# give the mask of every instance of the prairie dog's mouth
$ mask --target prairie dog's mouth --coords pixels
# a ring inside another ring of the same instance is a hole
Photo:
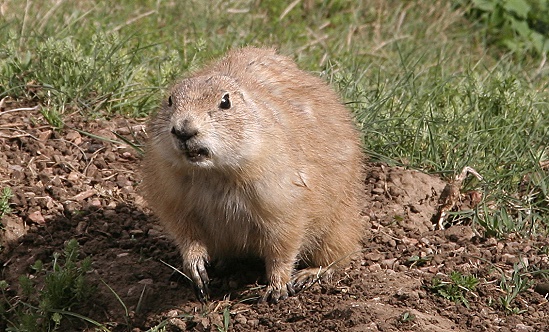
[[[198,164],[210,160],[212,156],[211,150],[195,136],[187,137],[180,133],[175,132],[177,133],[173,135],[176,148],[182,153],[186,160],[192,164]]]
[[[211,157],[210,152],[207,148],[202,148],[204,147],[198,148],[187,148],[185,151],[185,155],[190,162],[196,163],[207,160]]]

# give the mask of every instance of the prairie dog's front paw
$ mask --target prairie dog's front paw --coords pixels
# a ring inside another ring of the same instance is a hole
[[[209,278],[206,269],[208,263],[206,259],[202,257],[192,260],[186,264],[185,273],[189,278],[193,284],[196,296],[201,302],[206,302],[209,297],[209,291],[208,287],[209,283]]]

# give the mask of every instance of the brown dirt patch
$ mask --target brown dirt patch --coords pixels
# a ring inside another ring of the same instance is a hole
[[[545,298],[532,288],[520,293],[512,304],[522,313],[510,315],[498,302],[504,294],[498,286],[503,275],[510,276],[514,264],[521,261],[529,266],[529,271],[548,269],[548,240],[543,238],[527,239],[512,238],[502,241],[484,237],[470,226],[460,225],[444,230],[433,230],[432,219],[436,212],[439,197],[446,184],[441,179],[415,171],[373,163],[367,164],[366,180],[367,200],[364,204],[366,227],[363,252],[344,270],[287,300],[275,305],[250,303],[246,299],[255,293],[261,278],[261,264],[240,262],[230,269],[213,268],[213,300],[204,306],[196,301],[190,287],[183,281],[172,278],[172,270],[161,262],[180,266],[179,253],[148,211],[139,192],[139,154],[125,144],[108,142],[84,135],[72,129],[53,130],[37,111],[6,112],[16,106],[9,105],[0,111],[0,187],[11,186],[15,196],[11,201],[13,212],[2,219],[0,278],[11,283],[9,294],[17,294],[17,276],[32,274],[31,264],[38,259],[50,263],[53,252],[60,252],[68,239],[78,239],[82,253],[92,257],[93,269],[87,278],[99,288],[95,297],[77,312],[106,324],[114,331],[144,331],[169,318],[168,331],[190,330],[207,331],[223,326],[223,313],[228,308],[231,330],[238,331],[542,331],[549,329],[549,307]],[[75,114],[66,120],[69,127],[116,140],[115,132],[136,143],[144,140],[143,122],[119,117],[99,120],[87,120]],[[470,308],[443,299],[427,289],[435,275],[444,280],[453,271],[476,275],[481,280],[475,292],[467,294]],[[68,319],[62,329],[68,331],[87,329],[82,322]],[[102,281],[117,293],[129,309],[127,316],[118,300]],[[539,273],[526,276],[535,283],[547,282]],[[402,320],[404,314],[414,315],[412,320]]]

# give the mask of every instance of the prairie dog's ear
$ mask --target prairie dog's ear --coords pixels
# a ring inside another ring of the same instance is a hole
[[[230,108],[231,108],[231,102],[229,97],[229,93],[227,92],[225,92],[222,97],[219,106],[219,108],[226,110]]]

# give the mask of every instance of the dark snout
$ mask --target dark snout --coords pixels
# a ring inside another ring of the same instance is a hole
[[[198,134],[198,129],[194,126],[193,126],[189,120],[185,120],[178,124],[174,125],[171,130],[171,132],[177,139],[183,143],[184,143],[190,139]]]
[[[188,120],[184,120],[175,124],[174,124],[171,130],[171,134],[176,138],[179,147],[184,153],[188,160],[194,163],[203,161],[210,158],[210,151],[206,145],[202,141],[197,127]]]

